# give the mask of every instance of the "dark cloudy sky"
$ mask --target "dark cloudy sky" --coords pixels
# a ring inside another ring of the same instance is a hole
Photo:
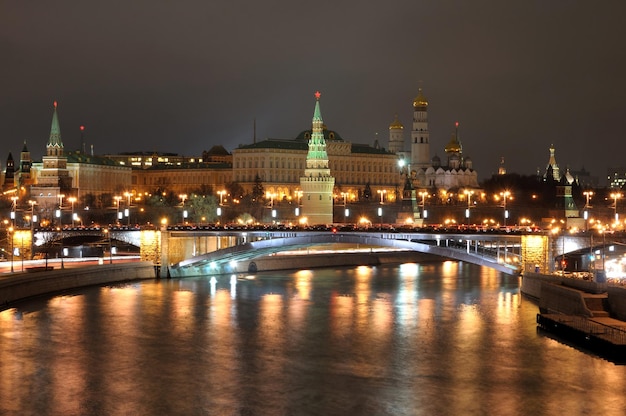
[[[387,147],[388,127],[397,112],[409,142],[413,100],[421,84],[430,103],[429,122],[432,155],[441,155],[457,120],[465,153],[473,159],[481,181],[495,172],[503,155],[509,172],[529,174],[546,167],[551,142],[555,145],[558,165],[576,170],[584,167],[604,180],[608,166],[626,166],[626,99],[626,2],[622,0],[583,1],[573,0],[406,0],[388,1],[338,0],[300,1],[182,0],[32,1],[0,0],[0,159],[3,169],[9,151],[18,156],[25,139],[35,158],[42,156],[49,133],[53,101],[58,100],[63,142],[67,151],[80,148],[79,125],[87,126],[86,142],[99,154],[129,151],[164,151],[196,156],[218,143],[230,150],[252,141],[255,118],[257,138],[292,138],[311,125],[315,90],[322,91],[321,112],[327,126],[349,141],[372,144],[376,136]]]

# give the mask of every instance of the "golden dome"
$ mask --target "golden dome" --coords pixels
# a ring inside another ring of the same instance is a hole
[[[421,86],[418,90],[418,94],[413,103],[414,108],[422,107],[426,107],[428,106],[428,102],[426,98],[424,97]]]
[[[453,133],[449,143],[446,145],[445,150],[446,153],[460,153],[462,150],[460,144],[457,140],[456,134],[454,133]]]
[[[389,129],[403,129],[403,125],[401,123],[398,119],[398,115],[396,114],[393,122],[389,125]]]

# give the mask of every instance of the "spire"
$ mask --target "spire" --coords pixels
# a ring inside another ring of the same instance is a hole
[[[323,132],[324,127],[319,102],[321,94],[318,90],[315,94],[316,100],[313,119],[312,120],[312,133],[308,145],[308,152],[306,160],[307,164],[307,169],[323,169],[328,170],[328,157],[326,149],[326,144]],[[325,172],[327,176],[330,172]]]
[[[320,98],[322,94],[318,91],[315,92],[316,103],[314,113],[313,120],[314,124],[316,120],[320,120],[318,121],[323,124],[319,103]]]
[[[58,155],[62,154],[63,144],[61,138],[61,134],[57,111],[57,102],[55,101],[53,102],[54,108],[52,121],[49,139],[47,146],[48,151],[48,155]]]
[[[558,182],[560,179],[560,170],[558,165],[556,161],[555,152],[555,148],[553,144],[551,144],[549,150],[550,154],[548,163],[546,169],[546,173],[544,174],[544,178],[546,178],[548,174],[548,169],[550,169],[552,175],[554,180]]]

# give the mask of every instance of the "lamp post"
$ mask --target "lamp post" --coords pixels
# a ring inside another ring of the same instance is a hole
[[[127,207],[125,210],[125,215],[127,218],[127,225],[130,226],[130,215],[131,199],[132,193],[128,192],[125,192],[124,195],[125,196],[127,197]]]
[[[377,194],[378,192],[380,195],[380,204],[383,204],[384,202],[384,196],[387,192],[387,190],[377,190]]]
[[[428,194],[428,192],[426,191],[421,191],[420,190],[419,195],[421,198],[421,205],[420,203],[422,210],[422,219],[428,218],[427,217],[427,212],[425,208],[425,199]]]
[[[17,201],[19,198],[17,196],[13,196],[11,197],[12,205],[11,212],[10,216],[12,221],[12,225],[15,226],[16,213],[16,209]]]
[[[59,227],[62,228],[62,214],[63,198],[66,196],[63,194],[57,194],[56,196],[59,200],[58,210],[57,208],[55,211],[55,216],[57,219]]]
[[[31,206],[31,219],[30,223],[31,243],[31,247],[30,256],[31,260],[33,258],[34,244],[34,224],[37,220],[37,216],[34,213],[34,207],[37,203],[37,202],[33,200],[29,200],[28,202]]]
[[[464,192],[464,193],[467,197],[467,207],[466,212],[467,224],[470,225],[470,218],[471,198],[472,194],[473,196],[474,191],[472,190],[467,190],[467,188]]]
[[[122,197],[117,195],[112,198],[115,200],[116,204],[116,214],[115,223],[118,224],[119,224],[119,220],[121,219],[120,212],[120,202],[122,198]]]
[[[76,198],[72,196],[73,197],[69,197],[68,200],[71,204],[72,222],[72,227],[74,227],[75,217],[74,205],[76,201]]]
[[[499,194],[503,197],[503,210],[504,210],[503,214],[504,214],[503,224],[506,228],[506,225],[507,219],[509,215],[508,211],[506,207],[507,198],[510,197],[511,193],[508,191],[504,191]]]
[[[619,217],[618,218],[617,209],[617,200],[622,197],[622,194],[618,192],[614,193],[611,193],[610,195],[614,200],[613,209],[614,207],[614,221],[617,222]]]
[[[106,234],[108,239],[109,257],[109,264],[111,264],[113,263],[112,258],[112,253],[111,234],[111,230],[109,229],[104,229],[105,234]]]
[[[15,227],[11,226],[8,229],[8,235],[10,236],[11,244],[11,266],[10,268],[12,274],[14,271],[14,237],[13,239],[14,228]]]
[[[180,194],[179,197],[181,199],[182,203],[182,222],[183,226],[185,224],[185,220],[187,217],[187,212],[184,205],[186,200],[188,196],[187,194]]]
[[[266,195],[266,197],[270,198],[270,208],[273,209],[273,205],[274,197],[277,195],[274,193],[267,192]]]
[[[226,193],[226,191],[225,190],[221,190],[216,193],[219,195],[220,199],[219,205],[222,206],[223,204],[223,197]]]

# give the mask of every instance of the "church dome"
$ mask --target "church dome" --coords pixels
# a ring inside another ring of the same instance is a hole
[[[451,138],[448,144],[446,145],[445,150],[446,153],[460,153],[462,149],[461,148],[460,144],[457,140],[455,134],[453,133]]]
[[[426,98],[424,96],[421,88],[419,88],[417,97],[413,100],[413,105],[415,109],[420,108],[425,108],[428,106],[428,102]]]
[[[398,116],[396,113],[394,120],[389,126],[389,130],[396,129],[400,129],[402,130],[404,128],[400,121],[398,120]]]

